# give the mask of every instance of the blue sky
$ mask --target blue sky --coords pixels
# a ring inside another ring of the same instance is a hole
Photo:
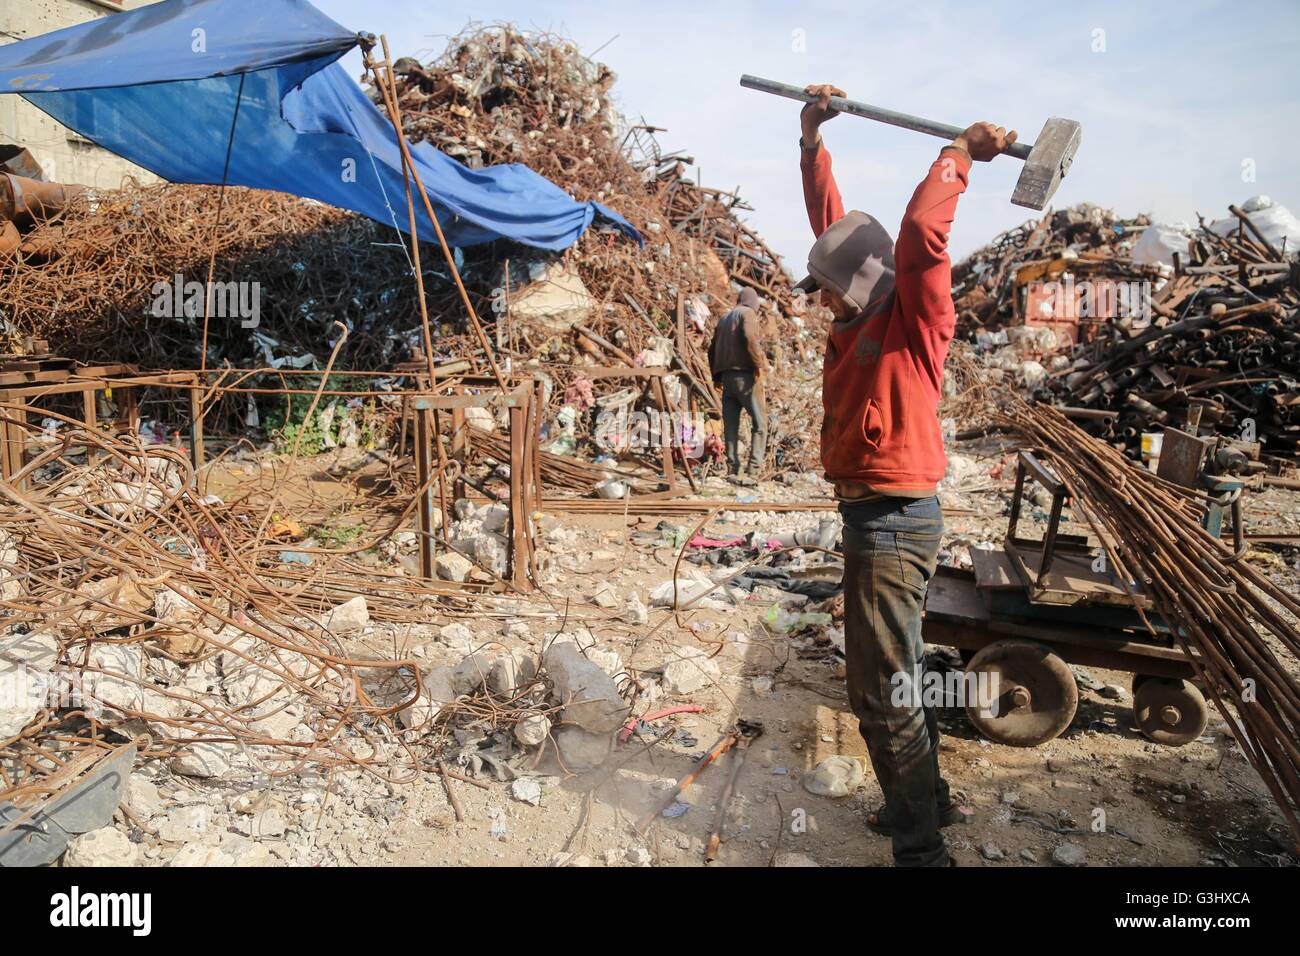
[[[853,98],[959,125],[986,119],[1017,129],[1030,142],[1050,114],[1080,120],[1085,134],[1074,167],[1053,202],[1058,207],[1088,200],[1127,215],[1146,210],[1167,221],[1223,217],[1229,204],[1262,192],[1300,212],[1300,2],[1106,2],[1061,6],[1025,2],[891,3],[833,0],[793,3],[658,0],[645,4],[502,0],[470,6],[421,0],[313,0],[321,9],[349,28],[387,34],[395,55],[430,57],[470,21],[499,21],[567,34],[586,52],[608,43],[597,57],[620,74],[614,93],[623,113],[669,129],[659,137],[666,150],[684,149],[696,157],[707,185],[734,187],[756,208],[747,218],[797,272],[811,243],[798,175],[798,104],[739,88],[739,75],[751,73],[795,84],[830,80]],[[916,184],[942,143],[936,139],[843,115],[824,129],[846,203],[896,224]],[[950,246],[958,257],[1033,214],[1008,202],[1021,163],[1001,158],[978,166],[958,209]],[[359,55],[344,62],[359,75]]]

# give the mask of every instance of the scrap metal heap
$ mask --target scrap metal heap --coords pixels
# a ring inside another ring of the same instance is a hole
[[[736,214],[749,208],[733,193],[701,187],[684,176],[689,158],[661,153],[653,127],[640,123],[626,126],[609,99],[616,75],[560,38],[497,26],[469,30],[450,41],[443,55],[424,65],[408,57],[395,62],[405,134],[414,141],[424,140],[471,166],[521,162],[560,185],[578,200],[604,202],[628,218],[647,240],[640,252],[607,234],[588,235],[562,257],[547,257],[523,248],[466,251],[466,273],[486,296],[503,289],[509,304],[503,345],[522,365],[545,369],[560,393],[591,390],[581,366],[665,364],[681,377],[693,403],[716,415],[719,401],[709,381],[706,351],[710,321],[731,308],[738,287],[753,287],[765,298],[764,315],[774,364],[787,372],[768,394],[776,413],[777,440],[771,445],[772,465],[811,464],[816,450],[805,440],[803,423],[821,414],[808,389],[783,387],[817,377],[821,315],[796,296],[778,258]],[[800,428],[782,431],[781,420],[801,422]],[[597,399],[614,391],[597,383]]]
[[[1128,260],[1135,234],[1150,224],[1146,216],[1120,220],[1113,212],[1089,203],[1082,203],[1076,206],[1048,213],[1037,221],[1030,221],[1006,231],[953,267],[953,291],[960,333],[972,336],[982,328],[1016,324],[1023,319],[1022,282],[1018,282],[1018,270],[1028,265],[1064,259],[1080,272],[1089,272],[1100,267],[1113,278],[1149,277],[1153,270],[1137,268]]]
[[[1189,262],[1178,261],[1173,274],[1152,301],[1154,320],[1148,329],[1113,322],[1050,384],[1059,404],[1114,412],[1113,420],[1095,420],[1094,431],[1137,451],[1143,432],[1186,423],[1192,414],[1225,436],[1261,442],[1265,456],[1275,458],[1273,471],[1294,466],[1300,451],[1300,265],[1243,228],[1239,234],[1221,236],[1202,225],[1190,246]]]
[[[794,296],[778,259],[737,215],[748,207],[734,195],[703,188],[681,176],[682,158],[664,159],[644,123],[624,131],[609,96],[615,75],[562,39],[501,26],[469,29],[428,65],[406,57],[395,62],[404,132],[413,141],[425,141],[470,166],[522,162],[581,200],[598,200],[626,216],[647,240],[643,248],[595,227],[563,255],[501,241],[457,250],[461,276],[477,312],[494,318],[497,362],[546,382],[546,422],[554,422],[570,394],[617,401],[627,382],[584,375],[583,368],[663,365],[672,373],[666,383],[675,403],[716,417],[720,402],[709,378],[706,351],[711,322],[731,308],[740,287],[753,286],[768,299],[764,310],[777,374],[768,390],[775,436],[768,446],[772,468],[812,463],[820,405],[802,385],[817,378],[821,315]],[[128,187],[80,196],[25,235],[22,251],[0,257],[0,304],[9,353],[29,335],[48,340],[55,352],[82,360],[124,358],[145,367],[199,366],[202,314],[157,316],[158,283],[206,278],[210,250],[216,249],[214,281],[258,281],[262,309],[255,329],[227,317],[210,323],[208,365],[320,368],[337,320],[350,330],[338,369],[386,369],[404,361],[422,343],[410,260],[389,225],[282,194],[173,185]],[[460,296],[436,249],[421,250],[437,360],[471,358],[480,372],[488,366],[479,341],[467,331]],[[209,430],[240,429],[247,412],[242,399],[226,397],[208,411]],[[576,440],[589,440],[597,412],[584,400],[576,410]]]
[[[1149,230],[1168,230],[1141,217],[1125,221],[1086,203],[1009,231],[953,269],[960,334],[987,348],[1006,340],[1046,336],[1051,369],[1037,394],[1067,409],[1089,432],[1139,455],[1143,434],[1186,423],[1192,415],[1224,436],[1262,442],[1264,461],[1274,473],[1289,470],[1300,454],[1300,267],[1294,255],[1276,247],[1240,207],[1229,207],[1233,219],[1206,223],[1175,237],[1177,249],[1165,263],[1134,254]]]

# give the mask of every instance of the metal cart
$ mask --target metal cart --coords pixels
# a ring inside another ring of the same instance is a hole
[[[1103,551],[1084,537],[1059,531],[1068,492],[1050,468],[1028,452],[1019,453],[1007,536],[1001,549],[971,551],[973,570],[940,567],[929,585],[922,633],[927,643],[957,647],[966,665],[963,677],[967,713],[979,732],[995,742],[1030,748],[1055,738],[1070,725],[1078,706],[1078,688],[1069,663],[1131,672],[1135,726],[1156,743],[1179,747],[1202,735],[1209,717],[1205,697],[1193,681],[1194,667],[1136,582],[1126,585],[1107,567]],[[1206,494],[1203,525],[1217,537],[1229,512],[1237,550],[1243,550],[1240,496],[1245,482],[1230,473],[1249,458],[1238,443],[1225,443],[1168,427],[1165,431],[1159,474]],[[1053,497],[1044,538],[1037,542],[1016,536],[1027,482],[1040,483]],[[1145,611],[1156,633],[1143,626],[1138,607]]]

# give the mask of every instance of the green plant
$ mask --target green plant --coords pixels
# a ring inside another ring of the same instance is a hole
[[[330,525],[320,525],[313,529],[313,534],[323,548],[339,548],[349,545],[361,535],[364,528],[360,525],[332,524]]]
[[[279,452],[291,452],[301,430],[302,436],[298,454],[306,456],[319,454],[326,449],[328,439],[337,438],[339,421],[351,413],[336,396],[323,395],[309,421],[306,414],[312,403],[312,396],[307,394],[279,396],[263,416],[267,432]],[[346,375],[331,375],[324,381],[324,389],[331,391],[363,390],[370,386],[366,380]],[[321,376],[302,376],[295,379],[293,383],[296,388],[306,391],[321,388]],[[327,435],[320,413],[332,403],[336,403],[336,411]],[[367,403],[366,412],[373,411],[373,403]]]

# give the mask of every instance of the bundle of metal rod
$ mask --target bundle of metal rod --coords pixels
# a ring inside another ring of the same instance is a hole
[[[1090,524],[1105,549],[1118,581],[1140,586],[1182,647],[1200,652],[1191,658],[1199,680],[1213,699],[1234,737],[1269,789],[1294,832],[1300,838],[1300,674],[1300,602],[1200,525],[1203,500],[1196,492],[1165,480],[1130,460],[1113,447],[1086,434],[1056,409],[1019,403],[998,416],[998,423],[1021,435],[1050,464],[1068,491],[1076,517]]]
[[[540,450],[539,455],[541,477],[544,486],[553,489],[590,493],[594,485],[612,475],[620,478],[635,488],[649,488],[655,486],[655,481],[621,468],[609,468],[588,463],[579,459]],[[475,435],[472,444],[475,454],[489,458],[500,463],[509,463],[509,444],[506,438],[495,435]]]

